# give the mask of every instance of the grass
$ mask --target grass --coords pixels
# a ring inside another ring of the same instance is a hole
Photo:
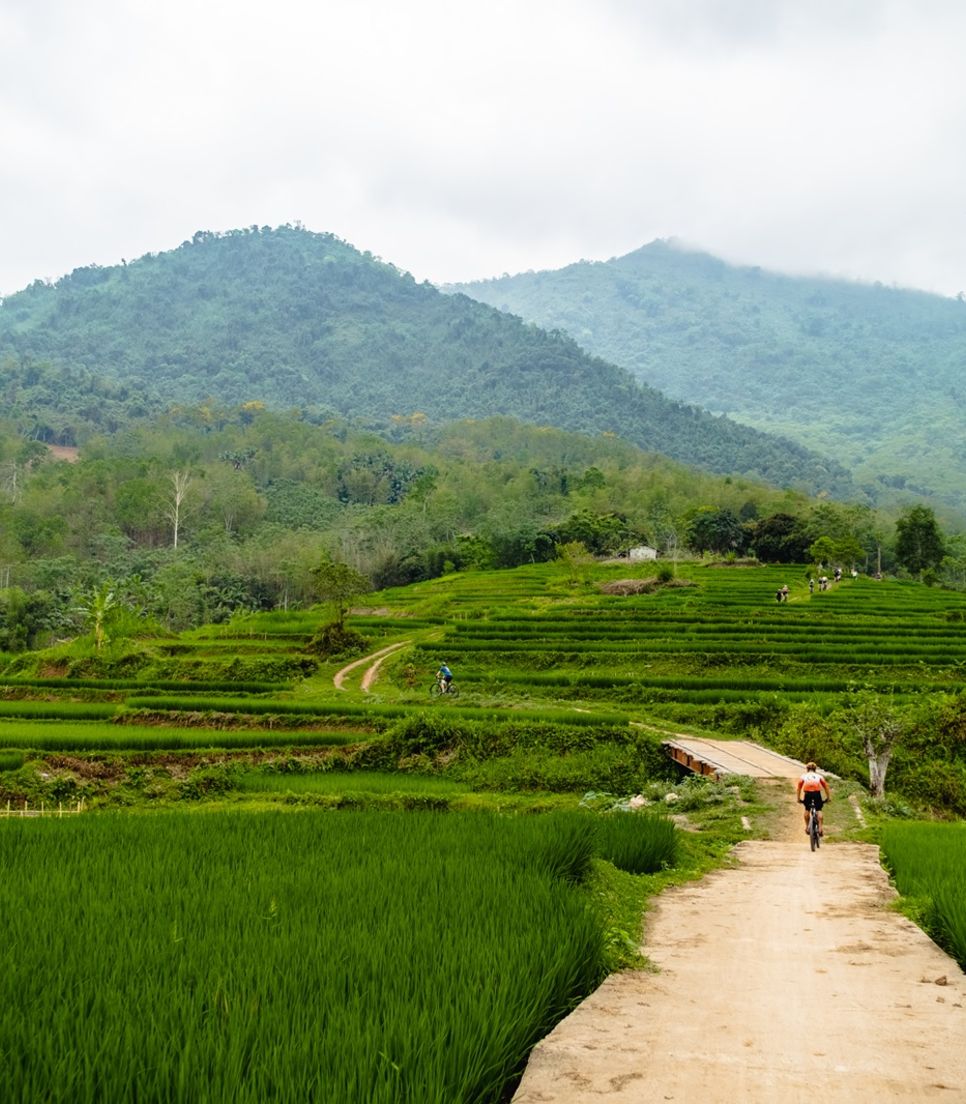
[[[450,779],[407,773],[383,773],[363,771],[345,773],[330,771],[319,772],[251,771],[236,777],[234,787],[242,792],[253,793],[337,794],[352,793],[381,794],[411,793],[415,794],[456,795],[471,792],[471,787]]]
[[[47,751],[171,751],[216,748],[239,748],[335,746],[357,742],[362,738],[358,732],[342,730],[233,729],[191,728],[90,723],[76,724],[41,721],[4,722],[0,719],[0,748]]]
[[[97,1100],[199,1100],[243,1104],[268,1100],[336,1100],[347,1103],[499,1101],[530,1047],[603,973],[603,935],[582,887],[591,866],[590,836],[570,817],[497,818],[483,814],[300,813],[292,814],[100,817],[0,824],[0,904],[6,927],[0,950],[0,1056],[8,1098],[84,1104]]]
[[[910,898],[912,911],[939,943],[953,955],[962,967],[966,969],[966,824],[912,823],[892,822],[885,825],[882,832],[881,845],[885,863],[893,875],[897,889],[905,898]]]

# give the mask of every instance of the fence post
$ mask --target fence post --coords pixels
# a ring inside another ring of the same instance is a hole
[[[62,817],[63,813],[63,809],[62,802],[61,800],[58,804],[58,817]]]

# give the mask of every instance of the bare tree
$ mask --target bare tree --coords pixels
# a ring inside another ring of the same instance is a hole
[[[169,478],[171,489],[164,503],[164,509],[165,517],[171,522],[173,538],[173,547],[178,548],[181,524],[187,508],[186,501],[191,482],[191,476],[189,470],[169,472]]]

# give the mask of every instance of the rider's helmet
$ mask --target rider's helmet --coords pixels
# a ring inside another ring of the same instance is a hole
[[[806,770],[813,771],[817,769],[816,762],[810,761],[805,764]]]

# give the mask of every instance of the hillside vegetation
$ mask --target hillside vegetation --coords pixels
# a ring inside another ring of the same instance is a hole
[[[960,301],[913,291],[820,278],[782,276],[753,267],[738,267],[658,240],[630,254],[601,263],[581,262],[556,271],[534,272],[458,286],[462,292],[540,326],[569,333],[583,348],[631,371],[636,378],[681,401],[696,403],[745,423],[784,434],[844,463],[873,500],[889,499],[895,490],[933,495],[963,510],[966,467],[963,427],[966,410],[966,305]]]
[[[233,409],[205,405],[107,436],[90,437],[71,463],[18,434],[16,424],[0,422],[0,650],[13,652],[77,633],[101,613],[129,617],[110,631],[131,635],[145,619],[176,629],[225,619],[244,611],[304,608],[320,598],[318,570],[329,561],[348,565],[374,587],[407,583],[471,568],[502,568],[569,557],[625,555],[634,545],[649,544],[670,558],[686,549],[730,557],[752,554],[771,562],[800,562],[811,555],[870,571],[901,567],[961,586],[966,575],[966,553],[961,535],[924,549],[914,526],[906,550],[893,515],[861,506],[846,506],[738,478],[714,476],[643,451],[617,438],[584,436],[498,417],[433,426],[423,419],[398,419],[384,436],[360,431],[337,419],[320,426],[304,418],[247,405]]]
[[[594,433],[614,433],[640,446],[715,472],[750,474],[774,483],[843,494],[852,488],[845,469],[797,445],[667,399],[651,387],[639,385],[628,372],[587,354],[569,337],[540,330],[462,296],[447,296],[336,238],[291,227],[255,229],[224,234],[199,233],[177,249],[116,266],[80,268],[51,286],[39,281],[0,304],[0,378],[7,411],[27,433],[52,443],[75,444],[93,428],[110,431],[175,404],[260,402],[276,409],[299,408],[320,421],[333,414],[375,425],[420,412],[434,421],[507,414],[528,422]]]

